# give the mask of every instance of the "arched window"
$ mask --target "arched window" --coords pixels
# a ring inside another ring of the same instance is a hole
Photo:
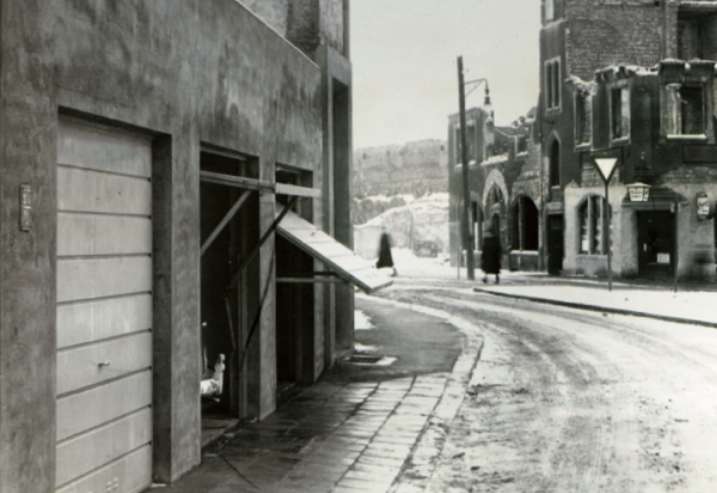
[[[586,254],[606,254],[606,244],[604,211],[605,201],[602,196],[593,195],[582,201],[578,208],[579,228],[580,235],[579,242],[579,253]],[[608,222],[610,215],[608,209]]]
[[[550,176],[550,186],[560,186],[560,149],[558,140],[556,138],[553,143],[550,149],[550,170],[549,168]]]
[[[512,215],[513,225],[512,249],[524,251],[537,251],[539,242],[539,217],[537,208],[532,200],[526,196],[518,198],[514,206]]]

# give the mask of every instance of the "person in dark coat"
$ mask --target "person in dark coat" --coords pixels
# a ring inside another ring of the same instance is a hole
[[[394,265],[391,252],[391,242],[390,237],[387,232],[383,231],[381,235],[379,245],[378,260],[376,266],[378,268],[391,267],[393,270],[393,276],[398,275]]]
[[[501,263],[502,250],[499,238],[493,235],[492,231],[485,231],[482,247],[481,268],[485,274],[482,281],[487,284],[487,274],[495,274],[495,281],[496,285],[500,282],[499,278]]]

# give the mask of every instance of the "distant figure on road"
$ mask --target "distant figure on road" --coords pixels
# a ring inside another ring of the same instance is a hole
[[[390,237],[388,233],[384,231],[381,235],[379,245],[378,260],[376,266],[378,268],[391,267],[393,270],[393,276],[397,276],[397,272],[394,266],[391,251],[391,242]]]
[[[481,267],[485,274],[482,281],[487,284],[487,274],[495,274],[495,283],[498,284],[500,282],[499,277],[501,262],[502,250],[499,238],[496,237],[491,230],[487,230],[484,234],[484,238],[482,246]]]

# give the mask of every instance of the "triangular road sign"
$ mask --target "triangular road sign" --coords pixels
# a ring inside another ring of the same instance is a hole
[[[603,180],[607,183],[609,182],[615,169],[618,158],[595,158],[594,160]]]

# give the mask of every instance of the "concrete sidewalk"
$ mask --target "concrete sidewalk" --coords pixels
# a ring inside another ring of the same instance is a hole
[[[474,291],[502,296],[582,309],[653,318],[681,323],[688,323],[717,328],[717,309],[715,305],[717,298],[714,285],[697,285],[693,284],[678,288],[678,292],[673,292],[668,285],[659,286],[633,283],[614,282],[612,291],[608,290],[607,281],[600,282],[580,279],[523,277],[514,274],[508,281],[501,284],[484,284],[474,287]]]
[[[264,421],[244,424],[204,450],[201,466],[181,480],[158,491],[182,493],[301,492],[388,492],[405,493],[422,490],[428,480],[443,446],[446,428],[458,410],[482,347],[482,340],[477,329],[460,331],[446,323],[451,314],[433,311],[429,316],[396,303],[357,295],[356,305],[377,325],[374,329],[357,331],[357,341],[363,353],[375,352],[379,361],[392,362],[380,368],[364,363],[340,362],[316,384],[306,388]]]

